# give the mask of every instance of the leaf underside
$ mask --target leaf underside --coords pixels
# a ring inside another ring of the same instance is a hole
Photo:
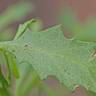
[[[40,32],[31,32],[28,30],[19,38],[15,40],[6,42],[1,42],[0,45],[1,48],[4,48],[16,56],[18,66],[24,62],[30,64],[36,71],[40,77],[41,79],[45,79],[47,76],[52,75],[56,76],[60,81],[62,83],[68,87],[69,89],[73,91],[77,86],[81,85],[90,90],[94,92],[96,92],[96,61],[94,52],[96,47],[96,44],[93,42],[85,42],[78,40],[73,40],[67,39],[65,38],[63,33],[61,30],[61,26],[59,25],[57,26],[56,26]]]

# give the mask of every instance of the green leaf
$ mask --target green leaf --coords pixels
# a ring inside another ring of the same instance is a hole
[[[12,77],[15,76],[13,77],[19,78],[19,73],[17,68],[16,59],[13,54],[3,48],[0,48],[1,55],[2,54],[3,54],[6,62],[6,66],[8,69],[7,76],[5,76],[5,79],[2,73],[2,68],[0,69],[0,73],[1,77],[0,77],[2,85],[4,86],[7,85],[7,86],[11,84]],[[3,62],[2,61],[2,63],[3,63]],[[7,70],[6,69],[6,71],[7,71]],[[12,75],[13,75],[14,76],[12,76]],[[3,85],[3,83],[4,83],[4,84]]]
[[[21,62],[23,63],[19,65],[20,77],[20,78],[16,80],[16,88],[15,92],[16,96],[27,96],[30,91],[31,93],[32,89],[34,89],[36,86],[39,90],[44,91],[49,95],[47,96],[57,96],[55,92],[54,92],[46,85],[41,81],[37,73],[32,67],[32,65],[27,62]]]
[[[12,74],[17,78],[19,78],[19,74],[16,62],[16,57],[14,57],[14,55],[7,51],[5,51],[4,54],[8,65],[9,71],[9,76],[11,76]],[[9,78],[10,78],[11,77],[9,77]]]
[[[32,65],[31,65],[27,62],[21,62],[23,63],[19,65],[20,77],[20,78],[16,80],[16,88],[15,92],[16,96],[27,96],[30,91],[39,84],[40,80],[40,79],[36,72],[32,67]]]
[[[56,26],[40,32],[30,32],[30,30],[28,28],[21,37],[17,39],[12,41],[4,42],[0,43],[0,47],[4,48],[10,52],[15,55],[18,63],[17,62],[18,67],[23,62],[30,62],[26,64],[32,64],[33,69],[35,69],[37,73],[40,77],[40,79],[43,79],[50,75],[53,75],[57,77],[60,81],[62,83],[65,85],[72,91],[79,85],[81,85],[90,90],[94,92],[96,92],[96,64],[95,53],[96,43],[90,42],[85,42],[78,40],[70,40],[65,38],[63,33],[61,30],[61,26],[60,25]],[[25,64],[22,65],[25,66]]]
[[[0,69],[0,88],[7,88],[8,87],[8,83],[4,76],[3,75],[2,70],[1,72],[1,67]]]
[[[37,32],[40,31],[42,25],[40,20],[33,19],[29,21],[28,21],[25,23],[20,25],[20,26],[16,35],[14,39],[18,39],[25,31],[26,33],[27,28],[28,29],[33,32]]]
[[[87,92],[88,96],[96,96],[96,93],[94,92],[89,91]]]
[[[11,96],[7,89],[5,88],[0,88],[0,96]]]

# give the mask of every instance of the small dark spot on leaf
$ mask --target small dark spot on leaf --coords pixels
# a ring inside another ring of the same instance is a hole
[[[12,52],[15,52],[15,50],[12,50]]]
[[[27,43],[24,47],[28,47]]]

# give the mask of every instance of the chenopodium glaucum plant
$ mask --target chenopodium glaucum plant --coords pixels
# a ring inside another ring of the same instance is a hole
[[[85,87],[88,91],[96,92],[96,47],[95,38],[94,40],[90,39],[89,35],[80,35],[79,33],[81,29],[84,33],[85,29],[83,30],[83,27],[79,26],[79,23],[76,23],[76,26],[74,25],[75,26],[68,25],[68,21],[66,20],[70,20],[70,15],[66,14],[69,16],[64,16],[64,20],[67,22],[64,22],[65,27],[69,28],[71,32],[71,30],[75,33],[73,39],[67,39],[64,35],[63,31],[61,29],[62,23],[61,25],[57,25],[51,28],[50,28],[43,31],[38,30],[40,29],[39,22],[33,19],[24,24],[20,25],[19,29],[16,36],[14,40],[0,43],[0,52],[2,52],[6,55],[7,53],[6,59],[9,71],[8,70],[9,74],[8,74],[10,78],[13,76],[17,77],[20,79],[16,79],[16,87],[14,92],[15,96],[28,96],[26,95],[25,95],[28,91],[29,90],[33,88],[33,86],[38,85],[38,81],[47,78],[47,76],[51,75],[56,76],[57,79],[62,83],[68,87],[71,91],[75,90],[76,87],[80,85]],[[4,77],[1,72],[1,76],[0,82],[5,86],[0,86],[6,89],[9,87],[6,85],[10,85],[11,79],[7,78],[7,76]],[[94,31],[91,36],[95,36],[95,23],[91,22],[91,23],[85,25],[88,26],[88,31],[87,28],[86,26],[86,32],[87,30],[91,35],[92,30],[93,31]],[[75,18],[72,23],[73,23],[75,24]],[[79,32],[76,33],[76,31],[79,31]],[[4,79],[3,81],[1,80]]]

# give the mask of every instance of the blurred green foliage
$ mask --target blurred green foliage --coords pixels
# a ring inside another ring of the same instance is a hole
[[[64,29],[66,29],[66,30],[74,35],[73,38],[83,41],[91,42],[95,42],[96,40],[96,16],[89,16],[83,24],[79,19],[76,14],[77,13],[73,11],[71,7],[68,7],[64,9],[60,17],[60,20],[62,24]]]
[[[9,7],[1,14],[0,15],[0,41],[8,40],[12,39],[15,32],[15,28],[14,30],[12,27],[8,27],[9,25],[17,21],[20,21],[24,19],[27,14],[33,10],[33,7],[31,3],[29,2],[22,2],[15,4]]]

